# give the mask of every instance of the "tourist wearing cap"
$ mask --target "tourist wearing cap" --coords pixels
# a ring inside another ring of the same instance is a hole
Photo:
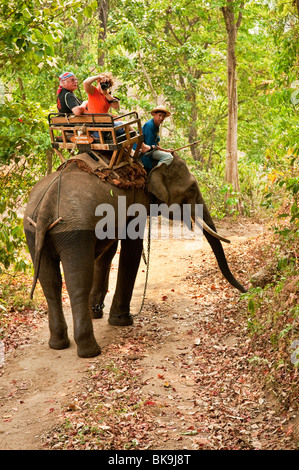
[[[77,88],[77,84],[78,80],[72,72],[66,72],[61,74],[59,78],[60,83],[59,87],[57,91],[57,108],[59,113],[62,113],[79,115],[83,114],[86,110],[87,101],[82,102],[73,92]]]
[[[159,163],[157,163],[157,167],[164,163],[168,166],[172,163],[173,157],[171,153],[174,149],[166,149],[162,148],[159,144],[160,140],[159,131],[160,126],[167,116],[168,117],[172,114],[163,106],[158,106],[151,111],[153,118],[146,122],[142,127],[144,142],[143,141],[142,152],[144,153],[154,149],[151,153],[151,158]]]

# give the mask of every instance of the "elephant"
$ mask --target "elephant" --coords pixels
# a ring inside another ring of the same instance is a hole
[[[80,169],[74,162],[61,171],[55,171],[39,181],[31,190],[23,221],[26,239],[34,267],[34,275],[31,298],[38,278],[47,301],[50,336],[49,347],[58,350],[66,348],[70,345],[62,304],[62,277],[60,267],[61,262],[70,299],[73,321],[74,336],[78,356],[84,358],[95,357],[101,353],[101,349],[94,335],[92,318],[102,318],[104,301],[108,288],[109,274],[112,260],[116,252],[120,238],[120,252],[116,286],[109,313],[108,323],[117,326],[133,325],[133,318],[130,312],[130,303],[143,249],[143,238],[120,237],[118,230],[119,217],[124,217],[119,206],[120,195],[125,197],[126,207],[136,203],[145,208],[147,215],[153,201],[169,205],[174,204],[190,204],[192,218],[194,218],[194,208],[196,204],[203,204],[203,232],[214,253],[221,271],[229,283],[241,292],[246,292],[245,288],[235,279],[228,266],[220,238],[200,191],[196,178],[192,175],[183,159],[175,154],[172,163],[168,167],[164,164],[151,170],[147,177],[147,187],[132,189],[122,189]],[[98,237],[95,230],[100,218],[97,214],[97,208],[103,204],[109,204],[114,209],[116,229],[112,237]],[[125,214],[125,226],[133,218]]]

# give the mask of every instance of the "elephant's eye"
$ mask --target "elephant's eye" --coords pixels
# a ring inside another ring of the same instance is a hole
[[[191,184],[184,192],[183,197],[182,204],[187,204],[194,203],[196,198],[197,190],[196,184]]]
[[[193,196],[196,192],[196,185],[194,184],[192,184],[189,188],[187,192],[189,196]]]

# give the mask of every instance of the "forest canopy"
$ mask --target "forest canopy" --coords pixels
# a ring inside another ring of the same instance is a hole
[[[121,103],[121,111],[137,110],[143,122],[150,116],[149,111],[157,104],[165,104],[172,110],[172,118],[164,125],[162,137],[166,145],[174,148],[200,140],[200,144],[181,152],[199,182],[213,216],[219,217],[242,210],[250,217],[262,209],[280,208],[283,194],[287,202],[283,211],[291,218],[288,232],[297,233],[299,213],[297,199],[299,187],[298,168],[299,54],[299,1],[234,1],[146,0],[105,0],[83,1],[3,0],[0,7],[0,159],[1,185],[0,208],[0,265],[6,269],[12,264],[18,269],[26,269],[26,263],[21,255],[24,243],[21,219],[22,210],[33,184],[49,171],[49,155],[53,160],[53,168],[58,162],[52,152],[47,119],[48,113],[56,110],[56,93],[59,75],[66,71],[73,71],[79,79],[78,96],[86,100],[82,84],[84,78],[105,71],[112,72],[117,82],[116,90]],[[237,113],[235,143],[238,177],[238,187],[226,177],[230,104],[228,89],[230,43],[234,45],[236,95],[234,108]],[[233,28],[236,34],[230,38]]]

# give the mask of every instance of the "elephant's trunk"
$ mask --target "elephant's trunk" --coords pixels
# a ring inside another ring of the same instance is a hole
[[[235,278],[231,272],[228,265],[223,248],[220,241],[213,236],[204,229],[203,232],[213,251],[218,263],[220,269],[223,275],[230,284],[241,292],[243,293],[248,292]]]
[[[209,225],[203,220],[196,218],[192,213],[192,219],[203,228],[203,233],[211,247],[213,251],[217,261],[219,267],[223,275],[228,282],[234,287],[243,293],[248,292],[235,278],[231,272],[228,265],[222,245],[220,240],[230,243],[230,241],[225,238],[221,236],[216,232],[216,228],[206,208],[204,206],[204,218],[208,219]]]

